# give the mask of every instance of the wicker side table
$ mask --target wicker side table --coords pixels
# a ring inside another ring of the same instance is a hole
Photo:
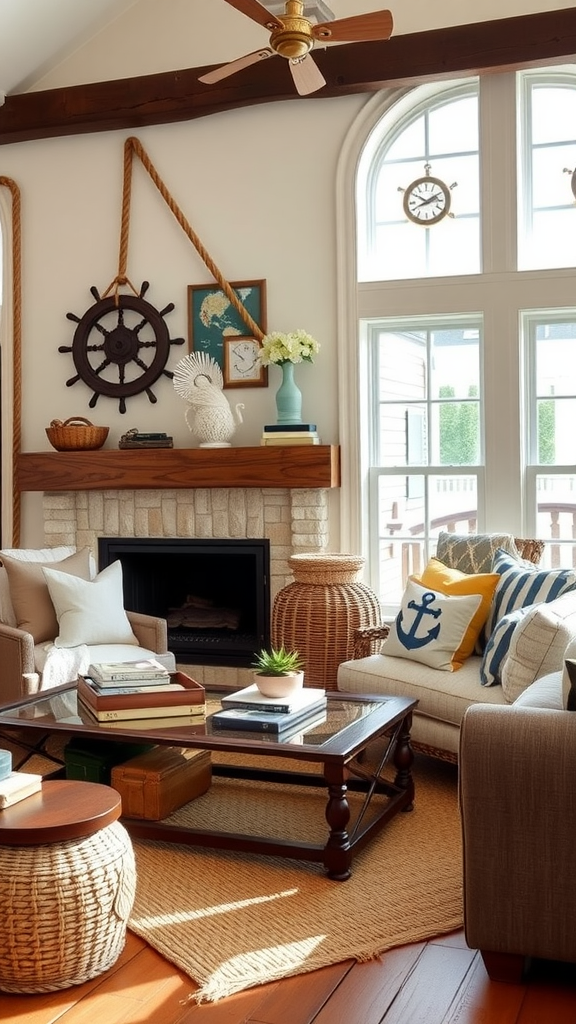
[[[114,964],[124,947],[127,921],[134,899],[136,874],[132,845],[127,832],[118,820],[121,810],[121,796],[109,787],[93,783],[58,780],[43,782],[42,791],[0,812],[0,910],[3,922],[0,937],[0,991],[30,993],[53,991],[82,983],[102,973]]]
[[[355,628],[380,625],[381,617],[379,600],[374,592],[359,579],[365,561],[362,556],[323,553],[294,555],[287,560],[294,576],[294,582],[286,586],[277,594],[273,604],[271,632],[272,644],[298,650],[305,661],[305,685],[335,690],[337,670],[340,663],[353,657]]]

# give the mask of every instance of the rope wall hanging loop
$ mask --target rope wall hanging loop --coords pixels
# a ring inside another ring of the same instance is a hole
[[[12,207],[11,214],[12,276],[12,392],[13,401],[12,416],[12,466],[11,470],[12,480],[11,539],[2,535],[2,546],[18,547],[20,543],[21,523],[21,495],[17,482],[15,470],[21,449],[22,424],[21,419],[22,345],[22,303],[21,196],[19,187],[13,179],[0,175],[0,187],[10,190]],[[4,367],[2,360],[2,372]]]
[[[60,345],[58,352],[72,355],[76,371],[65,383],[69,387],[81,380],[94,391],[88,405],[93,409],[101,395],[117,399],[120,413],[126,412],[126,399],[145,391],[151,403],[158,402],[151,386],[162,376],[173,378],[173,372],[165,369],[171,346],[184,344],[184,338],[171,339],[163,318],[175,308],[172,302],[159,311],[142,297],[150,286],[145,281],[138,292],[127,276],[133,157],[137,156],[166,203],[207,267],[245,323],[252,336],[260,340],[265,336],[235,292],[211,258],[165,186],[137,138],[131,137],[125,141],[123,187],[118,273],[102,295],[94,285],[90,290],[96,301],[81,317],[69,312],[67,318],[77,323],[72,345]],[[128,288],[132,294],[121,294],[121,288]]]

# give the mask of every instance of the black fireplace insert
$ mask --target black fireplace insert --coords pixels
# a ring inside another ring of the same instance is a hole
[[[122,564],[125,607],[130,610],[160,616],[168,621],[168,646],[180,663],[244,667],[251,666],[255,652],[270,644],[270,543],[268,539],[104,538],[98,539],[98,560],[100,570],[118,559]]]

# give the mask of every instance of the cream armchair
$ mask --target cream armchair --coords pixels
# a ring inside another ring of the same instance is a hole
[[[0,704],[6,704],[37,691],[75,680],[79,672],[85,672],[92,661],[127,661],[142,657],[155,657],[172,672],[176,667],[174,656],[167,648],[167,622],[162,618],[123,610],[119,571],[117,567],[110,576],[107,569],[94,579],[93,561],[87,552],[76,552],[74,548],[60,547],[40,550],[15,550],[0,553],[2,564],[0,570]],[[96,621],[92,632],[97,641],[85,643],[81,631],[75,639],[74,629],[82,630],[82,621],[66,605],[66,583],[87,589],[91,582],[97,584],[95,613],[89,617],[89,624],[102,617],[103,623]],[[62,646],[57,646],[58,623],[52,596],[57,598],[61,633],[68,630]],[[51,567],[50,589],[39,566]],[[110,635],[106,636],[106,621],[110,622]]]

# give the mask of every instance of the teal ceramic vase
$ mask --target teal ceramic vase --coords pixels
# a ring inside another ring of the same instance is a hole
[[[282,371],[282,382],[276,394],[277,424],[292,424],[302,422],[302,394],[294,379],[295,365],[289,361],[278,364]]]

